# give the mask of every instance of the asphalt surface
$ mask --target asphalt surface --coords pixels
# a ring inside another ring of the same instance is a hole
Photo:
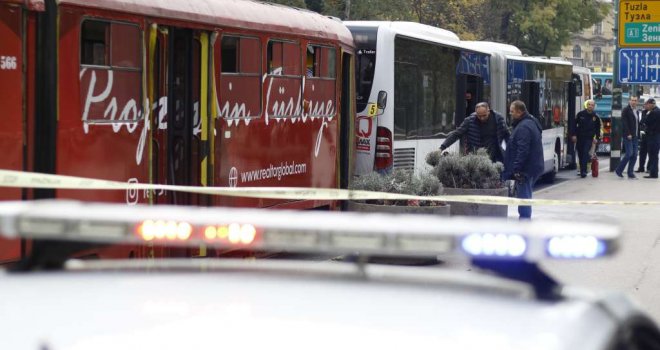
[[[551,219],[572,221],[608,223],[621,226],[623,233],[622,246],[618,254],[611,258],[595,261],[552,261],[542,263],[547,271],[562,283],[604,290],[623,291],[639,303],[660,323],[660,206],[618,205],[564,205],[560,206],[533,206],[533,219]],[[534,198],[569,200],[648,201],[660,201],[660,179],[642,179],[643,174],[637,173],[638,179],[619,178],[614,173],[609,171],[609,158],[600,157],[600,175],[596,178],[589,176],[583,179],[576,175],[576,170],[563,170],[558,175],[558,181],[553,185],[539,184],[535,189]],[[509,206],[509,218],[517,219],[517,207]]]

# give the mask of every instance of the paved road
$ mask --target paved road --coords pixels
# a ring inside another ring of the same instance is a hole
[[[630,206],[538,206],[533,208],[533,218],[549,218],[563,220],[607,222],[620,225],[624,233],[622,248],[616,257],[596,262],[564,261],[543,263],[547,270],[560,281],[570,284],[625,292],[641,304],[660,322],[660,207]],[[641,178],[637,180],[621,179],[609,171],[609,160],[601,157],[600,168],[600,176],[596,178],[588,177],[583,179],[576,175],[576,170],[568,170],[560,172],[558,180],[554,185],[540,185],[535,188],[534,198],[577,200],[619,200],[660,201],[660,181]],[[515,218],[517,214],[517,207],[509,207],[509,216]]]

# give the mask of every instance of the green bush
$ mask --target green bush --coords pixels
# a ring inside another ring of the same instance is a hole
[[[423,196],[430,196],[441,195],[443,191],[442,185],[437,177],[428,172],[417,175],[411,171],[402,169],[396,169],[388,174],[382,174],[375,172],[357,178],[352,184],[350,188],[354,190],[360,190],[392,193]],[[434,201],[423,201],[401,200],[392,201],[374,200],[367,200],[366,203],[370,204],[389,205],[412,206],[433,206],[442,204]]]
[[[501,175],[503,168],[503,163],[493,163],[490,159],[485,149],[480,149],[475,153],[462,156],[454,155],[444,155],[439,151],[435,151],[428,154],[426,158],[426,162],[433,167],[432,173],[437,177],[444,187],[451,188],[476,189],[492,189],[501,188],[505,185],[501,180]]]

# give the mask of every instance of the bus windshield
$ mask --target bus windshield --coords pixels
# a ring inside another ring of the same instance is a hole
[[[613,81],[611,77],[593,77],[593,92],[594,96],[600,96],[598,97],[607,96],[612,96],[612,91]]]
[[[376,60],[376,50],[377,28],[368,28],[352,27],[350,29],[353,35],[357,48],[356,86],[356,94],[357,108],[358,112],[364,110],[369,102],[369,97],[373,82]]]

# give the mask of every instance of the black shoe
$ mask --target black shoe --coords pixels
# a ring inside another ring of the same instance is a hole
[[[634,174],[632,175],[628,175],[628,178],[631,179],[637,179],[637,178]]]
[[[582,178],[584,178],[588,175],[584,174],[580,174],[581,179]]]
[[[646,178],[657,179],[658,177],[659,176],[654,176],[648,175],[643,177]]]
[[[634,171],[637,173],[644,173],[645,171],[645,169],[644,168],[640,168]]]
[[[623,178],[624,177],[622,173],[620,173],[617,171],[615,171],[616,175],[620,178]]]

